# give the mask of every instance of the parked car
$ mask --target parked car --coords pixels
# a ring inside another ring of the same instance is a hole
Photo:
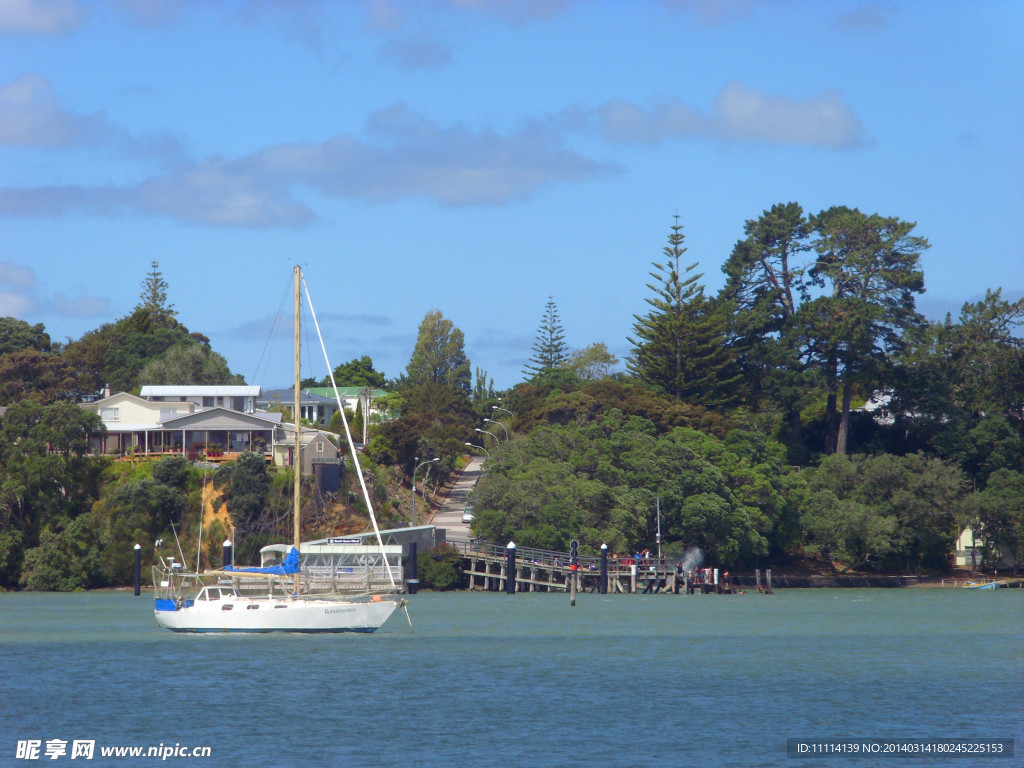
[[[464,509],[462,517],[462,521],[464,524],[468,524],[472,522],[474,518],[474,509],[473,505],[467,505]]]

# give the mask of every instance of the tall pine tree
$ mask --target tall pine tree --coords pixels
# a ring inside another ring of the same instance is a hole
[[[724,405],[736,399],[736,385],[739,379],[734,370],[734,361],[725,341],[725,317],[704,294],[700,283],[701,273],[689,274],[697,267],[697,263],[681,268],[680,260],[685,251],[683,229],[676,215],[664,252],[665,263],[651,262],[656,271],[648,273],[657,282],[647,285],[655,295],[645,300],[653,308],[645,315],[635,315],[634,336],[627,339],[634,347],[626,366],[633,375],[656,390],[678,399],[710,406]]]
[[[558,368],[565,367],[569,362],[568,348],[564,341],[564,330],[560,322],[557,307],[552,297],[549,297],[535,343],[532,347],[533,354],[522,372],[528,378],[535,378]]]
[[[135,309],[145,309],[157,326],[172,327],[176,324],[174,320],[178,314],[173,305],[167,302],[167,293],[168,285],[163,278],[157,260],[152,260],[151,269],[142,283],[142,291],[140,295],[140,302]]]

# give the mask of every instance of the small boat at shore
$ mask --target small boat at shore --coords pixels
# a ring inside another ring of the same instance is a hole
[[[963,589],[982,590],[994,590],[1008,585],[1006,581],[977,582],[969,581],[962,586]]]

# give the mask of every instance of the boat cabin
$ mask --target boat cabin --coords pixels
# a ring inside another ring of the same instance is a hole
[[[215,601],[230,598],[236,598],[241,596],[238,590],[232,587],[220,586],[209,586],[202,589],[196,597],[196,601]]]

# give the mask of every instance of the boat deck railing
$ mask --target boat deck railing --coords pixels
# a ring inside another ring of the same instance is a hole
[[[393,589],[392,582],[400,589],[403,584],[403,568],[399,565],[361,567],[357,566],[347,566],[335,568],[325,567],[307,567],[303,569],[302,579],[304,588],[313,594],[336,591],[387,591]]]

